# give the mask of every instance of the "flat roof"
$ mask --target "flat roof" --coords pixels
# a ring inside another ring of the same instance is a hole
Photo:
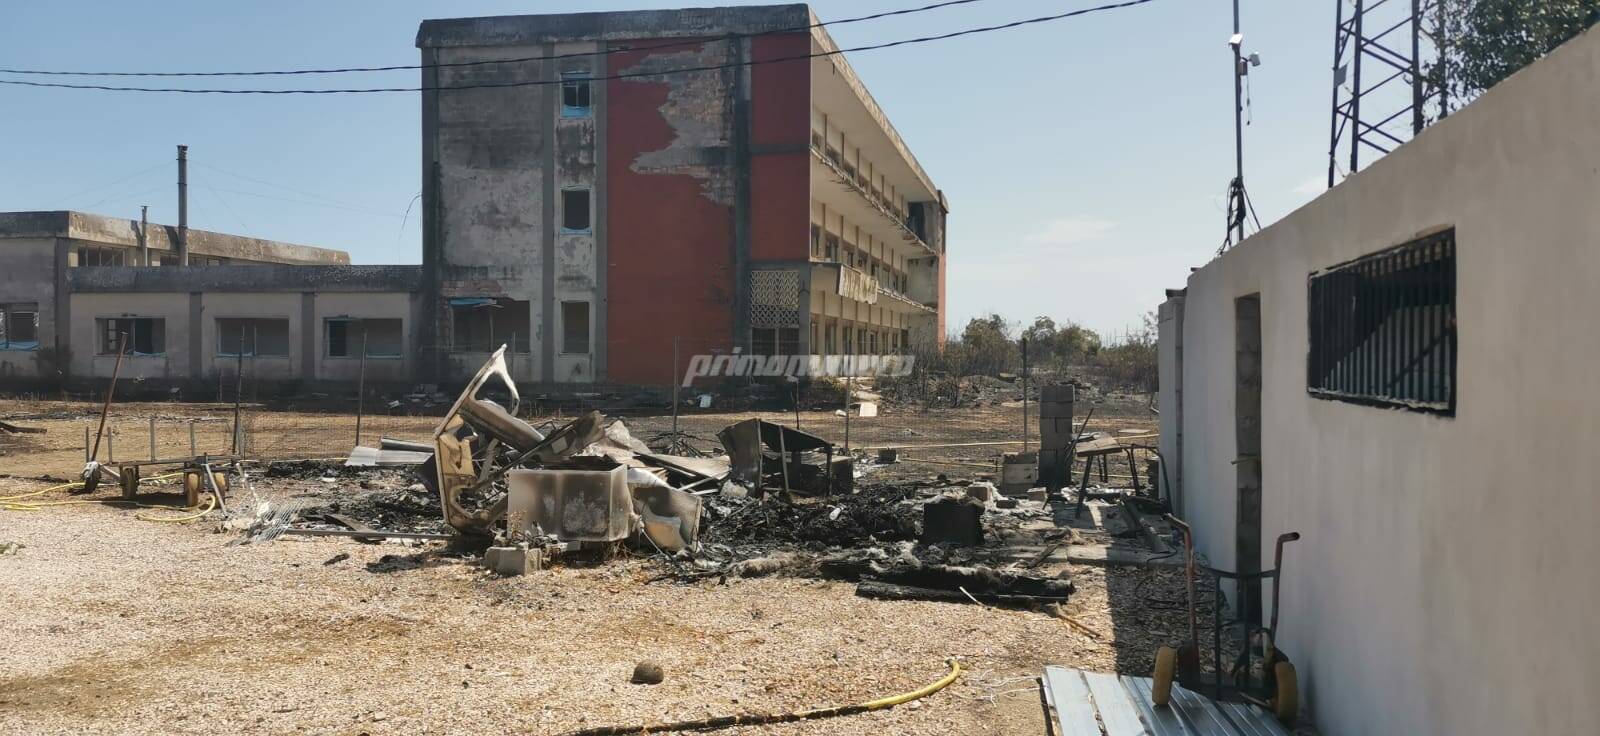
[[[251,265],[136,267],[81,267],[69,269],[67,273],[67,288],[74,293],[113,293],[222,292],[245,293],[278,292],[418,292],[422,289],[421,267],[412,265],[377,265],[373,266],[268,264]]]
[[[0,212],[0,239],[31,238],[62,238],[129,247],[138,247],[138,220],[73,211],[24,211],[20,212]],[[190,254],[242,259],[270,263],[339,265],[351,263],[349,254],[343,251],[190,228],[187,234]],[[158,251],[175,251],[177,226],[152,223],[149,228],[149,248]]]

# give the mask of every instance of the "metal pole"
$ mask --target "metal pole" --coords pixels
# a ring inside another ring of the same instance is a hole
[[[1235,244],[1244,241],[1245,203],[1243,192],[1243,169],[1242,146],[1243,111],[1243,63],[1242,42],[1233,46],[1235,89],[1235,118],[1236,170],[1235,185],[1239,193],[1237,205],[1241,210],[1234,214],[1234,222],[1229,224],[1236,232]],[[1233,31],[1236,38],[1240,33],[1240,19],[1239,0],[1233,0]]]
[[[848,454],[850,450],[850,401],[853,390],[853,374],[847,376],[847,383],[844,395],[844,417],[845,415],[844,440],[845,450]]]
[[[188,421],[189,441],[190,456],[197,455],[197,447],[195,427],[195,423],[193,419]]]
[[[1447,7],[1448,0],[1437,1],[1438,23],[1434,38],[1438,60],[1438,75],[1436,81],[1439,89],[1440,111],[1438,119],[1442,120],[1449,115],[1449,92],[1448,88],[1449,78],[1448,66],[1450,37],[1449,18]],[[1419,17],[1416,22],[1421,22]]]
[[[240,326],[239,341],[236,347],[236,385],[233,418],[231,453],[237,456],[241,451],[241,415],[243,360],[243,342],[245,338],[244,326]]]
[[[83,428],[84,432],[84,438],[83,451],[85,464],[91,459],[90,454],[90,433],[88,424],[86,423]]]
[[[364,412],[364,380],[368,335],[363,321],[362,348],[359,362],[358,383],[358,399],[356,425],[356,438],[355,445],[360,447]]]
[[[1351,140],[1349,174],[1354,174],[1358,169],[1359,163],[1360,140],[1362,133],[1360,126],[1360,102],[1362,94],[1361,79],[1362,57],[1364,53],[1363,25],[1364,9],[1363,0],[1354,0],[1352,20],[1353,36],[1353,51],[1351,55],[1352,73],[1352,89],[1349,115]]]
[[[94,446],[89,458],[90,461],[97,460],[101,434],[104,430],[116,383],[119,376],[127,341],[127,332],[119,333],[116,359],[112,378],[107,388],[98,427],[95,434]]]
[[[157,455],[156,452],[156,424],[157,420],[154,416],[149,419],[149,440],[150,460],[155,460]]]
[[[139,240],[141,261],[141,265],[148,268],[151,264],[148,236],[148,205],[141,205],[141,213],[139,235]]]
[[[678,430],[679,396],[679,385],[680,381],[677,374],[680,359],[679,348],[680,338],[675,335],[673,342],[673,363],[671,373],[672,405],[672,432],[675,443]]]
[[[1344,5],[1346,0],[1335,0],[1336,12],[1333,76],[1332,95],[1332,113],[1330,117],[1330,141],[1327,180],[1327,186],[1331,188],[1335,185],[1337,150],[1339,131],[1339,87],[1340,61],[1343,55],[1343,48],[1340,44],[1342,34]]]
[[[1411,59],[1410,74],[1412,83],[1413,109],[1413,135],[1419,134],[1425,126],[1424,109],[1426,82],[1423,75],[1420,57],[1420,27],[1422,20],[1421,0],[1411,0]]]
[[[188,232],[187,171],[187,145],[178,145],[178,214],[179,220],[177,234],[178,265],[189,266],[189,260],[187,236]]]
[[[1029,446],[1028,405],[1027,389],[1028,385],[1028,338],[1021,338],[1022,371],[1021,377],[1022,397],[1022,453],[1027,454]]]

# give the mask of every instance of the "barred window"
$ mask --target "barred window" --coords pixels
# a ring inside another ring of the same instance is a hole
[[[1456,407],[1455,241],[1453,228],[1310,275],[1308,298],[1310,349],[1308,357],[1308,393],[1319,398],[1453,415]]]

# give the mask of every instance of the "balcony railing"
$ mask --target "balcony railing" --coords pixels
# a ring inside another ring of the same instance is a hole
[[[834,172],[840,181],[861,196],[870,206],[891,223],[893,227],[899,231],[903,240],[913,243],[930,253],[936,253],[925,241],[907,226],[903,218],[899,216],[893,203],[887,202],[880,192],[870,186],[865,176],[856,171],[854,166],[842,160],[838,152],[830,146],[820,150],[813,139],[812,152],[815,157]]]
[[[932,313],[937,311],[934,307],[924,304],[913,299],[907,295],[884,286],[881,283],[878,288],[878,294],[909,307],[917,311]]]

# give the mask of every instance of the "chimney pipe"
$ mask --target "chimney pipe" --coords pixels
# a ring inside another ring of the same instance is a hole
[[[177,247],[178,265],[183,266],[189,266],[188,241],[187,164],[187,145],[177,145],[178,175],[178,214]]]
[[[148,239],[148,206],[141,206],[141,215],[139,233],[139,238],[141,265],[148,268],[151,264],[150,253]]]

